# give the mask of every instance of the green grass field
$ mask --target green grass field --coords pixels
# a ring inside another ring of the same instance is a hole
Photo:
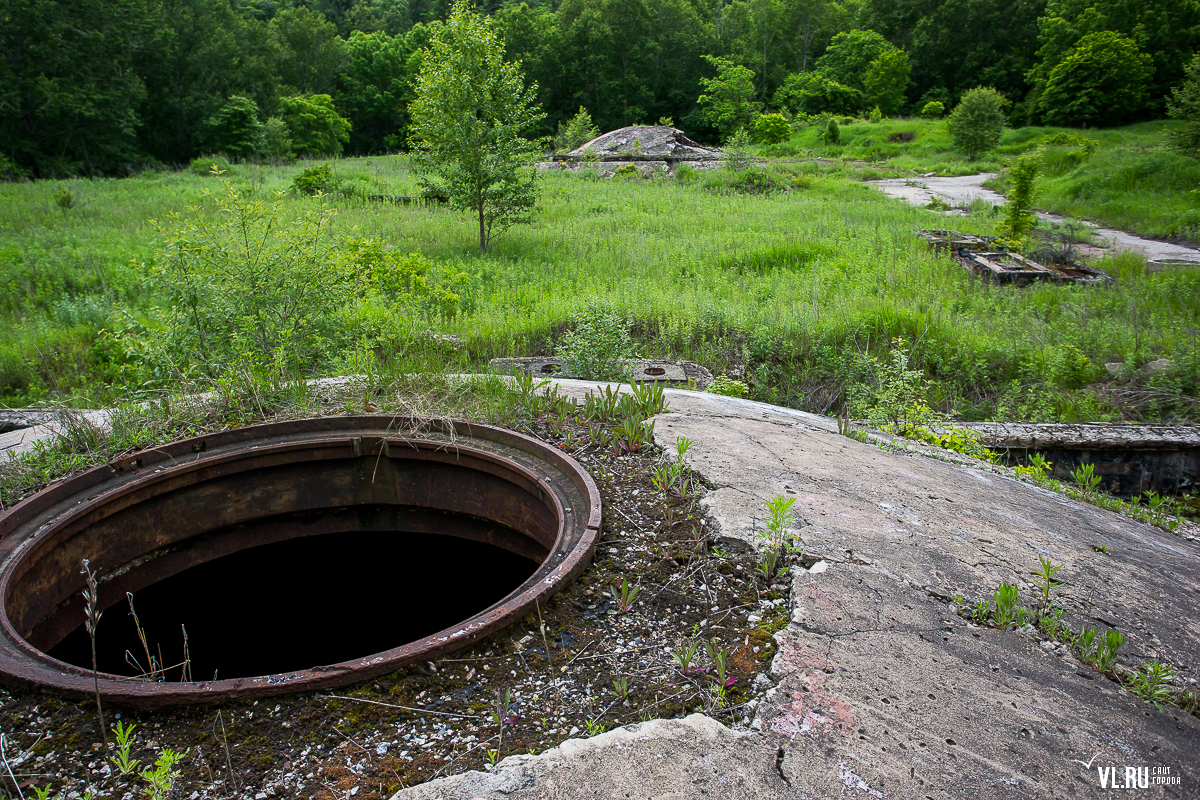
[[[490,357],[548,353],[588,295],[610,300],[629,319],[639,350],[648,356],[690,359],[750,382],[755,398],[828,413],[873,379],[864,353],[882,354],[900,336],[933,384],[932,397],[941,409],[968,418],[1070,420],[1196,418],[1200,353],[1200,271],[1150,274],[1131,256],[1099,264],[1119,278],[1114,287],[1039,286],[1023,289],[989,287],[971,280],[953,260],[933,255],[912,231],[949,224],[945,217],[886,198],[860,181],[854,165],[784,156],[771,168],[796,189],[766,196],[713,191],[713,177],[598,180],[569,175],[547,174],[535,223],[506,232],[486,257],[476,253],[477,232],[466,214],[438,207],[400,206],[338,196],[319,199],[289,194],[283,201],[285,215],[298,215],[321,204],[337,208],[333,234],[339,239],[377,238],[401,251],[422,253],[438,265],[467,274],[454,315],[402,306],[386,310],[416,333],[404,339],[371,343],[378,369],[397,370],[482,370]],[[217,179],[186,173],[151,173],[120,180],[85,180],[0,185],[0,326],[0,399],[12,407],[59,398],[82,406],[108,402],[164,381],[146,373],[119,334],[162,302],[148,275],[157,235],[151,219],[172,227],[171,214],[194,207],[211,214]],[[377,194],[416,194],[416,182],[403,156],[332,161],[343,180]],[[238,166],[229,178],[240,190],[261,198],[286,189],[301,166]],[[858,158],[874,136],[914,124],[936,138],[936,123],[887,123],[846,126],[843,158]],[[919,136],[879,170],[922,169],[936,161],[935,145]],[[335,350],[310,371],[331,374],[362,364]],[[459,335],[466,346],[454,352],[419,334],[426,330]],[[993,219],[954,218],[955,228],[989,234]],[[1139,365],[1165,356],[1174,368],[1143,379]],[[54,200],[64,187],[72,191],[76,205],[64,210]],[[1111,381],[1104,363],[1124,364],[1121,381]],[[806,130],[792,140],[804,150]]]

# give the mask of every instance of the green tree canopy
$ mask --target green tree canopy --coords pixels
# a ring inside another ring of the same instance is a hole
[[[343,71],[347,58],[345,41],[339,37],[337,27],[304,6],[280,12],[271,22],[271,29],[278,43],[279,53],[276,68],[282,83],[301,93],[327,94],[335,88],[338,75]]]
[[[337,97],[337,107],[352,123],[348,148],[351,153],[377,153],[397,150],[403,142],[408,123],[407,104],[411,99],[413,73],[409,73],[409,60],[412,54],[404,37],[393,37],[379,31],[371,33],[354,32],[347,42],[347,65],[342,77],[342,88]]]
[[[217,113],[208,120],[207,126],[209,131],[208,148],[211,152],[224,154],[233,158],[246,158],[257,152],[260,146],[264,128],[258,117],[258,106],[252,99],[236,95],[229,98]]]
[[[474,12],[468,0],[456,0],[443,35],[432,41],[423,58],[416,84],[416,97],[409,108],[412,124],[410,136],[414,158],[427,188],[445,192],[456,209],[471,210],[478,215],[480,251],[487,251],[493,235],[514,224],[529,220],[537,198],[535,162],[540,159],[546,138],[528,140],[522,135],[545,117],[536,102],[536,86],[526,86],[518,65],[503,60],[503,44],[486,20]]]
[[[1150,55],[1153,70],[1147,90],[1153,110],[1160,110],[1171,87],[1179,82],[1190,59],[1200,48],[1200,0],[1047,0],[1044,14],[1039,19],[1039,47],[1028,77],[1032,83],[1031,105],[1036,108],[1054,70],[1087,35],[1107,31],[1119,33],[1131,39],[1141,52]]]
[[[886,115],[894,115],[902,109],[906,102],[905,94],[908,86],[911,67],[908,54],[902,50],[893,49],[882,53],[868,65],[868,69],[863,81],[867,104],[876,106]]]
[[[854,30],[837,34],[832,40],[826,51],[816,62],[816,68],[832,80],[860,91],[866,91],[865,80],[870,71],[871,64],[887,53],[893,53],[898,49],[880,34],[872,30]]]
[[[866,107],[866,98],[860,90],[840,84],[819,72],[809,72],[790,75],[785,82],[777,91],[774,98],[775,105],[784,107],[795,113],[800,112],[809,114],[830,113],[840,115],[852,115],[858,113]]]
[[[297,154],[315,156],[337,155],[342,152],[343,145],[349,138],[351,123],[337,114],[330,95],[318,94],[314,95],[285,97],[279,99],[280,115],[290,132],[293,146]]]
[[[1040,116],[1049,124],[1075,127],[1113,125],[1130,122],[1149,104],[1148,87],[1154,69],[1150,56],[1141,52],[1132,40],[1111,30],[1086,35],[1060,62],[1050,74],[1039,100]]]
[[[703,92],[697,102],[710,122],[721,131],[725,139],[750,124],[759,109],[759,105],[755,100],[754,73],[746,67],[734,63],[725,58],[706,56],[706,60],[718,71],[714,78],[701,78],[700,83]]]
[[[910,99],[925,102],[939,100],[947,104],[974,86],[992,86],[1009,98],[1023,98],[1028,90],[1026,73],[1034,63],[1038,44],[1038,19],[1046,9],[1046,0],[868,0],[868,25],[909,54],[912,63]]]

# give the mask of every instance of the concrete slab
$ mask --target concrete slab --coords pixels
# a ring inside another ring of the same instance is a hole
[[[945,177],[937,176],[887,179],[869,182],[891,197],[903,200],[913,205],[924,206],[935,198],[952,205],[966,205],[978,199],[999,206],[1006,202],[1004,196],[983,186],[984,182],[996,177],[996,173],[981,173],[976,175]],[[1092,226],[1096,237],[1105,244],[1106,248],[1114,252],[1134,252],[1146,257],[1153,272],[1164,269],[1200,266],[1200,250],[1174,243],[1148,239],[1120,230]],[[1054,222],[1064,222],[1065,218],[1056,214],[1038,212],[1039,218]]]
[[[1200,546],[1159,530],[1002,476],[966,459],[940,460],[894,453],[838,435],[835,420],[748,401],[669,388],[670,411],[656,419],[656,441],[670,449],[678,435],[694,440],[688,459],[714,489],[702,501],[719,536],[731,545],[758,549],[765,500],[779,493],[795,497],[804,551],[822,561],[794,576],[792,622],[776,636],[781,648],[772,666],[773,687],[757,706],[752,733],[720,732],[688,720],[638,726],[589,747],[572,744],[542,756],[505,758],[492,775],[445,779],[398,793],[398,799],[443,797],[805,797],[1032,798],[1104,796],[1100,776],[1124,786],[1126,768],[1154,770],[1181,783],[1145,789],[1139,797],[1200,797],[1200,720],[1172,706],[1159,711],[1083,665],[1072,655],[1027,633],[974,627],[954,613],[951,597],[959,594],[970,602],[990,596],[1000,582],[1017,582],[1024,602],[1032,600],[1031,572],[1041,554],[1062,565],[1065,601],[1075,625],[1116,626],[1128,637],[1122,653],[1131,663],[1148,657],[1169,660],[1194,682],[1200,651]],[[580,396],[595,383],[559,381],[563,392]]]

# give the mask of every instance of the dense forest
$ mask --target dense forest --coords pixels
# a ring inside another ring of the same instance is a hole
[[[1167,96],[1200,44],[1200,0],[578,0],[543,3],[485,1],[483,6],[506,44],[508,58],[521,61],[527,79],[537,82],[546,135],[584,106],[601,130],[668,118],[701,139],[716,140],[720,133],[696,105],[702,82],[733,65],[751,71],[756,107],[793,115],[816,112],[859,113],[877,106],[888,115],[918,112],[933,100],[950,109],[962,93],[980,84],[997,88],[1011,103],[1008,113],[1013,124],[1105,125],[1162,116]],[[0,0],[0,173],[9,178],[132,173],[144,168],[185,163],[198,155],[371,154],[406,149],[407,105],[423,52],[450,9],[447,0],[318,0],[276,3],[271,0]]]

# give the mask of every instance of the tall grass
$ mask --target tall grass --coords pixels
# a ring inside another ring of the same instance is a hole
[[[452,354],[441,348],[386,355],[394,369],[481,368],[490,357],[550,352],[574,311],[589,294],[609,299],[631,320],[638,344],[647,356],[691,359],[750,380],[759,398],[824,412],[840,406],[847,385],[872,380],[861,353],[886,349],[900,336],[913,348],[913,363],[931,375],[940,407],[967,417],[1080,419],[1189,417],[1197,411],[1178,397],[1197,394],[1196,338],[1186,330],[1200,328],[1200,275],[1192,271],[1147,275],[1135,258],[1100,264],[1121,276],[1112,288],[1044,285],[1025,289],[989,287],[972,281],[953,260],[936,256],[912,234],[915,228],[947,226],[947,218],[890,199],[822,163],[785,165],[806,187],[768,196],[729,195],[669,178],[624,181],[549,173],[536,223],[505,233],[488,256],[479,256],[468,217],[444,208],[382,204],[351,198],[290,196],[285,206],[296,214],[322,201],[338,206],[337,236],[380,238],[390,245],[449,264],[471,275],[458,316],[423,320],[430,329],[460,335],[466,349]],[[0,340],[0,392],[11,405],[55,394],[98,403],[128,391],[128,365],[99,331],[123,315],[138,315],[156,301],[154,287],[142,283],[155,246],[147,218],[163,219],[187,206],[212,207],[203,194],[213,180],[189,174],[150,174],[122,180],[0,185],[0,283],[9,293],[0,321],[10,333]],[[402,156],[336,161],[336,173],[370,179],[382,194],[416,194],[416,184]],[[1107,361],[1137,366],[1165,355],[1178,365],[1132,400],[1104,383]],[[301,165],[286,167],[235,167],[233,180],[252,192],[284,191]],[[82,202],[65,213],[52,201],[62,184],[77,190]],[[955,217],[953,225],[968,232],[990,233],[992,220]]]

